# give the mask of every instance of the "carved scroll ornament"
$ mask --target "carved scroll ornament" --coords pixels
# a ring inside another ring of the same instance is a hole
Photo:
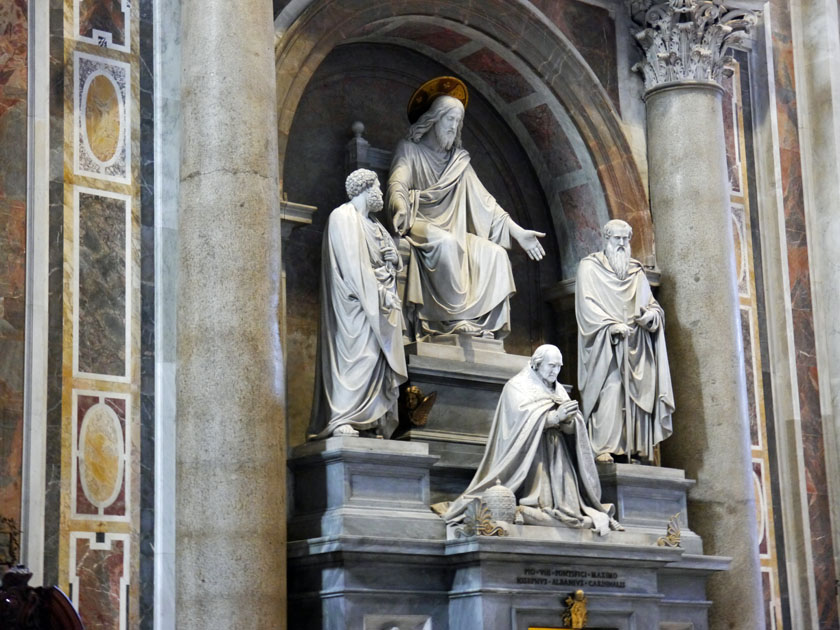
[[[722,3],[706,0],[670,0],[660,3],[632,2],[630,7],[637,24],[643,28],[634,34],[646,57],[632,67],[643,74],[647,91],[662,84],[680,81],[713,81],[719,84],[724,76],[729,76],[732,70],[726,67],[733,60],[727,53],[732,47],[741,43],[749,34],[751,27],[759,21],[756,13],[748,10],[729,10]]]

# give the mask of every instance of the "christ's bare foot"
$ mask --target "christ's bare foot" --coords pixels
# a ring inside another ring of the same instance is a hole
[[[349,436],[354,437],[359,435],[359,432],[350,425],[342,425],[333,430],[333,436],[338,436],[342,437]]]

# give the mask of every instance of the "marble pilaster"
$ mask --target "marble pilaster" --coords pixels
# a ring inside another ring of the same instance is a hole
[[[179,227],[179,284],[177,314],[177,507],[176,511],[177,565],[177,627],[183,629],[217,627],[256,628],[285,628],[285,549],[283,374],[277,315],[280,271],[280,244],[275,225],[279,199],[272,14],[272,4],[266,0],[239,2],[184,3],[181,8],[182,61],[181,90],[182,116]]]
[[[180,67],[180,2],[176,0],[161,0],[154,3],[153,29],[154,35],[154,132],[155,136],[154,173],[154,238],[155,276],[154,280],[155,406],[154,501],[154,629],[159,630],[175,630],[176,584],[175,480],[176,476],[175,450],[176,434],[176,309],[178,290],[178,218],[180,139],[180,75],[167,69]]]
[[[791,25],[796,66],[796,95],[801,152],[802,186],[813,314],[813,344],[818,375],[819,421],[815,416],[815,406],[800,406],[814,418],[803,422],[804,455],[810,472],[823,462],[814,461],[823,452],[825,457],[825,486],[812,485],[808,490],[813,552],[815,560],[815,588],[819,604],[819,623],[822,628],[838,624],[837,599],[829,584],[836,579],[840,562],[840,367],[840,268],[837,256],[837,244],[840,240],[840,213],[836,207],[840,193],[840,62],[840,21],[837,4],[820,0],[805,0],[791,5]],[[793,219],[797,215],[792,209],[788,214]],[[799,330],[807,330],[807,326],[799,325]]]
[[[689,518],[703,539],[708,553],[733,557],[732,570],[715,576],[708,582],[708,596],[714,603],[710,613],[711,627],[764,627],[759,561],[755,529],[755,497],[752,485],[745,381],[733,239],[730,224],[728,175],[726,169],[720,79],[726,68],[728,47],[756,21],[750,12],[729,12],[719,4],[689,0],[673,0],[659,4],[633,5],[637,19],[645,26],[636,36],[647,56],[637,67],[645,77],[650,197],[662,284],[660,299],[666,313],[666,330],[675,384],[676,409],[674,434],[663,446],[664,464],[685,470],[688,477],[698,480],[689,495]]]

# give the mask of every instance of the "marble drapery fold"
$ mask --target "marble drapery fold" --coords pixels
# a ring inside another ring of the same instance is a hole
[[[590,527],[602,534],[608,532],[613,506],[601,503],[600,482],[583,418],[578,411],[557,428],[546,428],[550,414],[570,398],[559,382],[550,389],[529,364],[505,385],[496,410],[484,455],[473,479],[465,492],[449,506],[443,517],[448,522],[460,521],[470,503],[499,480],[516,495],[525,524],[548,525],[564,525],[577,528]]]
[[[470,163],[470,156],[466,150],[457,148],[447,151],[437,151],[421,143],[404,140],[396,147],[388,184],[388,201],[395,230],[406,238],[411,246],[405,298],[408,316],[414,325],[417,336],[458,332],[472,334],[491,330],[500,339],[510,331],[509,299],[516,291],[507,251],[510,247],[510,218],[481,183]],[[407,212],[395,210],[398,206],[408,208]],[[395,203],[399,198],[404,204]]]
[[[626,276],[623,280],[616,275],[602,251],[584,257],[578,268],[576,284],[576,313],[579,333],[578,346],[578,386],[581,393],[583,414],[589,425],[590,437],[595,453],[632,454],[648,460],[653,460],[653,447],[671,435],[674,400],[664,334],[664,313],[652,293],[642,265],[631,258]],[[651,309],[658,313],[660,324],[653,333],[635,323],[634,318]],[[629,395],[631,407],[631,422],[627,421],[624,411],[624,351],[627,355]],[[610,331],[613,324],[627,324],[631,331],[625,339],[614,339]]]
[[[329,437],[337,427],[348,425],[357,430],[377,429],[387,439],[397,426],[397,403],[399,386],[407,380],[407,370],[402,346],[403,318],[399,308],[388,307],[385,294],[389,292],[396,296],[396,267],[384,259],[384,251],[394,248],[393,240],[377,220],[361,216],[350,202],[334,210],[330,215],[323,242],[321,284],[321,316],[317,357],[314,404],[308,434],[311,439]]]

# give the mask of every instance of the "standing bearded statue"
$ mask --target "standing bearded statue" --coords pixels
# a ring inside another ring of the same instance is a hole
[[[630,257],[631,226],[622,220],[611,220],[603,228],[604,250],[587,256],[579,264],[576,283],[576,314],[578,326],[578,385],[582,400],[582,410],[589,428],[591,444],[599,462],[613,462],[612,453],[650,463],[654,456],[654,446],[671,435],[674,401],[664,335],[664,312],[653,296],[642,265]]]
[[[308,434],[310,440],[335,435],[356,436],[362,430],[388,438],[397,426],[397,403],[399,386],[408,379],[402,341],[403,323],[401,304],[396,292],[396,278],[401,262],[391,237],[384,228],[371,214],[383,209],[383,198],[376,172],[358,168],[346,178],[346,190],[350,201],[333,210],[329,217],[322,248],[321,316],[317,357],[314,404]]]
[[[425,83],[415,94],[409,105],[409,119],[412,123],[407,138],[396,146],[388,183],[388,204],[395,231],[408,241],[411,251],[405,295],[406,312],[415,337],[452,333],[501,338],[510,331],[509,298],[516,292],[507,251],[513,238],[533,260],[540,260],[546,255],[538,239],[543,233],[525,229],[516,224],[481,183],[471,165],[469,153],[461,147],[461,133],[467,98],[466,87],[453,77],[441,77]]]

